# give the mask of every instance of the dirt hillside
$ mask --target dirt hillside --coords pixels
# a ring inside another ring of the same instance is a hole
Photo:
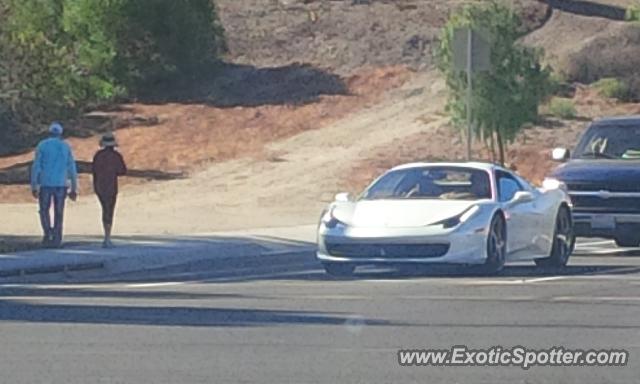
[[[180,234],[238,228],[288,225],[314,222],[322,208],[337,191],[358,191],[384,169],[403,162],[462,158],[464,146],[459,134],[449,126],[444,107],[447,92],[443,80],[431,67],[431,54],[437,32],[451,10],[461,5],[463,1],[297,1],[219,0],[221,17],[229,36],[229,62],[218,77],[183,86],[162,94],[149,94],[137,102],[93,113],[82,122],[90,136],[70,139],[80,161],[83,194],[79,203],[68,205],[67,233],[90,234],[100,233],[99,212],[87,175],[99,132],[114,128],[132,172],[126,179],[119,205],[117,228],[118,233],[169,233]],[[579,114],[575,120],[560,120],[548,115],[521,135],[509,151],[509,159],[516,164],[523,175],[539,182],[553,165],[547,157],[552,146],[570,146],[591,119],[606,115],[639,113],[639,104],[623,104],[603,98],[590,88],[577,84],[573,101]],[[549,20],[546,6],[537,1],[518,1],[513,3],[533,31],[526,42],[548,48],[548,59],[574,64],[574,52],[583,53],[598,46],[592,37],[629,29],[629,24],[597,17],[577,16],[555,11]],[[0,197],[2,216],[0,234],[38,234],[36,206],[30,199],[26,182],[31,153],[0,158]],[[476,152],[481,158],[485,153],[480,145]],[[635,40],[628,40],[630,47],[636,48]]]
[[[444,116],[429,122],[419,118],[425,114],[437,116],[442,109],[445,98],[444,82],[433,73],[417,74],[402,86],[387,92],[382,99],[320,129],[306,131],[284,140],[275,141],[265,147],[268,156],[257,158],[245,157],[212,164],[188,178],[130,186],[124,190],[118,204],[117,228],[119,233],[204,233],[217,230],[314,223],[325,204],[333,198],[333,194],[343,189],[354,164],[366,160],[371,148],[386,147],[410,135],[429,131],[446,122]],[[100,233],[99,210],[94,197],[84,195],[77,204],[69,204],[66,225],[68,233],[91,234]],[[0,223],[0,233],[23,234],[39,233],[35,203],[2,205],[3,219]]]
[[[527,37],[525,43],[544,48],[547,60],[557,72],[563,75],[567,80],[588,83],[607,77],[629,78],[640,74],[640,56],[637,51],[640,46],[640,25],[621,21],[613,21],[605,18],[589,17],[560,12],[555,12],[547,24]]]
[[[280,66],[295,62],[303,62],[344,74],[365,66],[406,65],[413,69],[426,69],[432,64],[432,53],[440,30],[451,12],[469,1],[456,0],[318,0],[218,0],[217,4],[222,22],[227,32],[229,49],[229,59],[234,62],[259,66]],[[545,18],[547,7],[535,0],[512,0],[514,10],[523,16],[529,30],[539,27]]]

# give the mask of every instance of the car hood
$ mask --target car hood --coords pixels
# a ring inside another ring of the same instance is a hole
[[[357,227],[416,227],[429,225],[458,215],[477,203],[477,201],[445,200],[419,200],[364,200],[355,202],[336,204],[333,211],[333,216],[347,225]]]
[[[578,182],[585,183],[603,183],[615,185],[626,185],[631,183],[635,185],[640,184],[640,161],[628,160],[572,160],[567,163],[561,165],[554,170],[552,176],[566,183],[573,183]]]

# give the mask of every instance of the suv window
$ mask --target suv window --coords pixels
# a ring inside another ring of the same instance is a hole
[[[590,127],[580,141],[574,154],[574,158],[586,158],[636,160],[640,160],[640,126],[631,126],[595,125]]]

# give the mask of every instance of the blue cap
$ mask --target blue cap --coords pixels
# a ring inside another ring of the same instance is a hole
[[[59,123],[55,122],[51,124],[49,128],[49,132],[54,135],[60,136],[63,132],[63,126]]]

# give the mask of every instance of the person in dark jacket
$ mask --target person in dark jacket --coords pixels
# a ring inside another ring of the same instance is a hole
[[[115,149],[117,145],[116,139],[112,133],[108,133],[102,136],[100,143],[101,148],[95,155],[93,161],[93,180],[94,190],[98,198],[102,208],[102,219],[104,231],[104,237],[103,248],[109,248],[113,247],[111,236],[114,215],[118,192],[118,177],[126,174],[127,170],[124,160],[121,154]]]

